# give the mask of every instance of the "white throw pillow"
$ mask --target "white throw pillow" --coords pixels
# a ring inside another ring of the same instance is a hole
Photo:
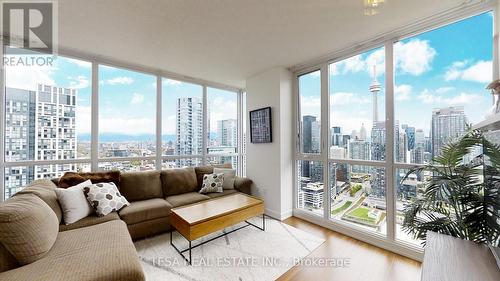
[[[83,188],[87,186],[91,186],[92,182],[88,180],[84,182],[66,189],[62,188],[56,188],[55,191],[62,210],[64,222],[67,225],[74,223],[88,216],[93,213],[93,209],[89,204],[83,192]]]
[[[98,216],[104,216],[114,211],[118,211],[122,208],[126,206],[130,205],[126,198],[121,195],[116,186],[113,182],[109,182],[105,183],[99,183],[84,187],[84,193],[88,201],[95,211]]]
[[[203,194],[205,193],[218,192],[220,193],[223,192],[223,188],[224,174],[222,173],[217,174],[213,173],[215,174],[205,174],[203,178],[202,189],[198,192]]]
[[[223,173],[224,175],[223,189],[227,190],[230,189],[234,189],[234,185],[236,174],[236,170],[232,169],[216,168],[215,167],[213,172],[214,174]]]

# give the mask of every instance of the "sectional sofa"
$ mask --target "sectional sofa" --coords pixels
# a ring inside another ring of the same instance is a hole
[[[169,216],[173,208],[239,192],[250,194],[251,181],[246,178],[236,177],[233,189],[226,190],[222,193],[199,194],[203,175],[213,173],[213,166],[141,172],[129,172],[120,174],[119,191],[132,204],[120,210],[103,217],[92,215],[70,225],[64,225],[62,213],[54,190],[57,186],[59,179],[47,180],[37,180],[8,200],[0,204],[0,280],[45,280],[49,281],[66,280],[104,280],[108,281],[119,280],[145,280],[141,265],[132,241],[170,231]]]

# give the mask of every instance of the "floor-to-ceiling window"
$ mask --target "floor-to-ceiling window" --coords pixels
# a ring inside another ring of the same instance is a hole
[[[329,167],[331,191],[329,201],[331,219],[348,223],[365,230],[386,233],[386,177],[385,168],[387,140],[385,116],[385,56],[385,48],[377,48],[334,63],[329,65],[329,109],[330,123],[328,152],[330,161]]]
[[[468,125],[477,123],[485,119],[491,110],[492,100],[490,93],[484,89],[492,81],[493,39],[493,13],[489,12],[402,40],[394,44],[394,73],[395,77],[394,96],[394,107],[396,124],[394,133],[396,142],[394,148],[396,167],[395,173],[396,193],[396,232],[396,239],[419,244],[402,229],[403,211],[406,204],[421,194],[423,185],[429,174],[413,174],[402,182],[407,167],[429,163],[433,157],[441,154],[443,146],[463,135],[467,130]]]
[[[4,56],[7,60],[12,59],[5,67],[4,110],[4,114],[1,118],[4,123],[4,131],[1,135],[5,150],[4,156],[4,177],[3,181],[4,191],[3,197],[8,198],[28,183],[36,179],[57,177],[68,171],[90,171],[90,128],[91,110],[91,62],[59,56],[53,62],[47,55],[26,51],[22,54],[16,48],[4,48]],[[37,64],[26,64],[31,60],[38,60]],[[60,161],[59,165],[53,162]]]
[[[94,59],[83,60],[70,57],[38,54],[25,51],[22,55],[4,45],[4,57],[14,64],[5,66],[5,87],[2,92],[3,131],[1,141],[5,152],[0,161],[2,179],[0,183],[0,201],[7,199],[35,179],[58,177],[69,171],[87,171],[106,170],[137,171],[212,164],[230,164],[242,175],[243,148],[241,150],[243,90],[190,78],[188,82],[167,77],[159,71],[132,66],[128,68],[121,63],[119,68],[109,61],[102,62]],[[50,63],[39,65],[30,65],[19,63],[20,59],[32,59],[43,58]]]
[[[162,103],[162,149],[163,161],[162,166],[165,168],[191,166],[201,165],[203,152],[203,131],[204,117],[203,86],[164,78],[163,80]]]
[[[99,65],[99,139],[98,147],[99,153],[99,169],[106,170],[135,171],[155,169],[156,141],[156,76],[105,65]]]
[[[406,205],[422,193],[427,174],[413,174],[402,180],[409,168],[430,163],[433,157],[439,155],[443,146],[463,135],[469,127],[485,119],[491,111],[492,101],[491,95],[485,88],[493,78],[493,12],[486,12],[402,39],[382,41],[366,51],[343,55],[341,59],[326,61],[317,65],[317,71],[297,72],[297,133],[296,208],[299,214],[314,214],[313,218],[322,217],[325,224],[332,224],[375,239],[416,250],[422,244],[403,229],[403,211]]]
[[[321,136],[321,106],[322,102],[321,89],[321,69],[298,76],[298,83],[299,105],[298,114],[299,118],[297,126],[300,138],[298,144],[298,149],[300,157],[296,164],[296,184],[297,188],[296,192],[297,204],[298,208],[307,210],[317,215],[323,216],[324,204],[324,173],[323,168],[326,163],[320,158],[322,149],[321,145],[322,141]]]
[[[207,154],[211,156],[207,158],[207,162],[212,165],[229,164],[236,168],[238,164],[238,117],[238,95],[233,92],[209,87],[207,90],[207,125]]]

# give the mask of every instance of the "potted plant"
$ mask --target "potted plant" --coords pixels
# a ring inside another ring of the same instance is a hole
[[[434,157],[430,164],[410,169],[406,174],[402,182],[412,174],[426,175],[424,190],[418,197],[405,206],[404,213],[403,230],[425,243],[427,230],[481,243],[498,246],[500,238],[500,146],[487,140],[480,131],[470,131],[457,141],[449,144],[443,148],[441,155]],[[472,151],[480,151],[481,153],[471,159]]]

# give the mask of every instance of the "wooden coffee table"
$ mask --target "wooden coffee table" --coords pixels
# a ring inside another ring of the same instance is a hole
[[[235,194],[216,198],[172,209],[170,217],[170,222],[174,229],[182,235],[189,243],[189,247],[184,250],[180,250],[174,245],[172,237],[174,230],[170,232],[170,243],[181,256],[190,264],[192,259],[191,250],[206,243],[248,226],[253,226],[265,232],[264,201],[255,197],[240,193]],[[242,226],[198,244],[192,247],[192,241],[241,222],[246,222],[246,225]],[[250,218],[262,215],[262,228],[247,221]],[[189,259],[183,255],[189,250]]]

